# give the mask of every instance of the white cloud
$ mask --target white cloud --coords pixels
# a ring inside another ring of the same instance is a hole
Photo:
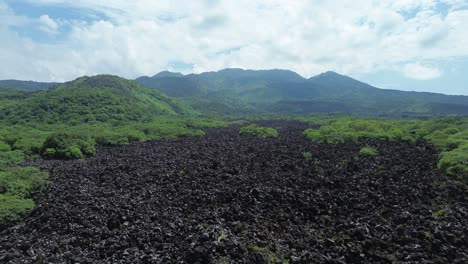
[[[444,17],[434,9],[436,0],[398,0],[384,3],[370,0],[317,1],[299,0],[244,0],[232,1],[228,0],[182,1],[163,0],[159,1],[145,0],[128,1],[120,0],[84,0],[80,1],[62,0],[31,0],[31,5],[60,5],[70,8],[85,8],[103,14],[107,17],[93,21],[68,21],[71,30],[65,36],[60,29],[63,21],[53,19],[47,15],[41,16],[39,26],[43,31],[60,35],[61,42],[39,43],[25,37],[21,37],[10,27],[4,28],[0,35],[8,37],[11,41],[0,42],[0,54],[5,53],[0,66],[0,78],[13,78],[64,81],[86,74],[110,73],[132,78],[142,75],[151,75],[168,68],[176,61],[194,65],[193,71],[198,72],[233,67],[258,69],[283,68],[294,70],[307,77],[328,70],[333,70],[348,74],[359,74],[398,68],[408,63],[409,73],[419,65],[427,71],[427,66],[417,64],[418,61],[435,62],[452,58],[468,56],[468,11],[452,9]],[[406,19],[401,12],[413,12],[414,16]],[[462,3],[458,0],[444,0],[457,6]],[[10,14],[9,22],[19,18]],[[0,16],[2,23],[7,20]]]
[[[418,63],[408,63],[410,64],[406,64],[403,70],[406,77],[411,79],[422,80],[429,80],[438,78],[442,75],[442,71],[432,66],[422,65]]]
[[[43,15],[39,17],[40,29],[48,33],[52,33],[53,34],[58,33],[59,26],[57,22],[56,22],[47,15]]]

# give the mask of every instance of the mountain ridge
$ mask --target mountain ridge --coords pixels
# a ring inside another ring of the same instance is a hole
[[[358,82],[377,89],[389,91],[393,91],[413,93],[420,93],[441,95],[457,97],[458,96],[464,97],[468,97],[468,95],[456,94],[447,94],[440,92],[421,91],[409,90],[402,90],[386,88],[378,87],[343,74],[337,73],[339,72],[329,70],[307,78],[293,71],[285,69],[276,69],[256,70],[237,68],[227,68],[216,71],[210,71],[199,73],[190,73],[185,75],[181,73],[177,72],[166,71],[162,71],[152,76],[141,76],[134,79],[138,82],[140,78],[171,78],[176,76],[169,76],[164,73],[177,74],[178,76],[176,77],[191,77],[203,75],[208,74],[213,74],[221,72],[234,72],[231,70],[236,70],[256,72],[279,71],[291,72],[297,75],[305,81],[312,81],[319,77],[326,76],[337,76],[346,78],[355,82]]]
[[[406,112],[418,114],[423,113],[438,114],[436,113],[468,114],[468,96],[458,96],[427,92],[411,92],[378,88],[345,75],[329,71],[311,77],[307,79],[294,72],[287,70],[246,70],[235,68],[197,74],[189,74],[177,79],[169,77],[155,78],[148,78],[142,84],[161,91],[171,96],[184,99],[193,104],[201,111],[206,107],[210,107],[214,104],[222,104],[223,108],[230,109],[234,112],[276,112],[292,113],[329,112],[341,112],[355,114],[381,115],[391,113]],[[440,104],[446,104],[449,110],[441,109]]]
[[[0,80],[0,88],[5,89],[12,89],[22,91],[37,91],[46,90],[60,83],[55,82],[40,82],[29,80],[28,81],[22,80],[9,79],[7,80]]]
[[[178,72],[164,71],[162,71],[156,74],[157,75],[152,76],[153,78],[162,77],[183,77],[184,75],[182,73]]]
[[[223,70],[184,75],[176,72],[163,71],[150,77],[144,76],[137,78],[135,82],[159,92],[190,106],[199,112],[210,114],[232,114],[293,113],[298,114],[317,113],[340,113],[364,115],[381,116],[405,113],[418,114],[459,114],[468,115],[468,96],[447,95],[439,93],[395,90],[378,88],[345,75],[330,70],[307,79],[292,71],[279,69],[265,70],[246,70],[238,68],[228,68]],[[101,80],[95,87],[113,86],[114,89],[119,87],[119,83],[105,82]],[[59,89],[64,84],[54,84],[49,90]],[[83,78],[94,78],[92,77],[82,77],[73,81],[79,82]],[[101,79],[108,75],[98,75]]]
[[[256,70],[237,68],[227,68],[216,71],[211,71],[199,73],[190,73],[185,75],[179,72],[173,72],[166,70],[164,70],[152,76],[145,76],[145,75],[132,79],[139,82],[139,79],[144,78],[161,78],[184,77],[189,77],[201,75],[209,73],[216,73],[225,71],[236,70],[257,72],[276,71],[284,71],[291,72],[298,75],[304,80],[312,80],[318,77],[325,75],[332,75],[344,77],[378,89],[390,91],[406,92],[411,93],[421,93],[442,95],[456,97],[460,96],[463,97],[468,97],[468,95],[456,94],[447,94],[440,92],[421,91],[409,90],[402,90],[378,87],[358,80],[352,77],[329,70],[307,78],[302,76],[298,74],[293,71],[285,69],[276,69]],[[0,89],[8,89],[25,91],[29,91],[46,90],[56,85],[60,84],[65,82],[42,82],[31,80],[5,79],[0,81]],[[29,90],[25,88],[23,90],[23,83],[28,84],[37,84],[41,86],[39,89]],[[105,74],[98,74],[92,76],[107,75]],[[6,84],[11,83],[10,86]],[[84,77],[90,77],[85,75]],[[76,79],[81,78],[77,77]]]

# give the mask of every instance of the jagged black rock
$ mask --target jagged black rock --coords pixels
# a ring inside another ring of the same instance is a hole
[[[239,137],[239,127],[207,130],[206,137],[141,143],[109,148],[100,148],[95,157],[79,161],[37,161],[31,164],[49,171],[51,180],[46,193],[38,200],[38,206],[22,224],[3,231],[0,236],[0,262],[11,263],[164,263],[273,263],[287,261],[294,263],[465,263],[468,259],[468,188],[436,170],[437,150],[424,142],[369,142],[342,144],[315,144],[304,139],[302,135],[305,124],[296,122],[259,122],[259,124],[279,128],[279,138],[260,139]],[[371,144],[380,154],[374,157],[359,156],[360,147]],[[311,152],[311,158],[304,158],[303,152]]]

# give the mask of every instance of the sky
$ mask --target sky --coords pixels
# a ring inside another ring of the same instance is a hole
[[[132,0],[0,0],[0,79],[12,79],[46,81],[68,81],[84,75],[113,74],[132,79],[144,75],[151,76],[163,70],[181,72],[185,74],[220,70],[226,68],[262,69],[290,69],[307,78],[326,71],[335,71],[382,88],[468,95],[468,0],[281,0]]]

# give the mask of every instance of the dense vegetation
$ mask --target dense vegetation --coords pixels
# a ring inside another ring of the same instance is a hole
[[[42,157],[49,159],[81,159],[85,157],[93,156],[96,152],[96,142],[89,136],[76,133],[54,133],[49,135],[43,144],[42,148],[40,153]]]
[[[58,83],[48,82],[39,82],[31,81],[9,80],[0,80],[0,90],[4,89],[2,88],[7,88],[22,91],[35,91],[46,90],[52,87]]]
[[[170,96],[181,99],[203,113],[215,115],[223,114],[227,115],[257,113],[280,113],[297,114],[339,112],[373,116],[384,116],[425,114],[468,114],[468,96],[449,96],[441,94],[380,89],[334,72],[328,72],[306,79],[294,72],[285,70],[259,70],[226,69],[216,72],[209,72],[185,75],[164,71],[151,77],[143,76],[135,80],[141,84],[158,90]],[[0,91],[4,88],[10,88],[21,91],[32,91],[45,90],[58,85],[57,83],[46,83],[6,80],[0,82]]]
[[[37,122],[43,124],[66,124],[75,125],[83,123],[129,121],[149,121],[158,115],[169,115],[173,116],[195,114],[188,106],[157,91],[143,86],[133,81],[110,75],[101,75],[93,77],[82,77],[70,82],[58,85],[49,90],[35,93],[21,100],[16,100],[6,105],[0,105],[0,120],[4,120],[11,124],[25,124],[31,122]]]
[[[32,199],[33,195],[41,191],[45,186],[48,175],[44,172],[40,172],[38,169],[30,167],[15,167],[20,163],[26,159],[27,155],[22,149],[24,145],[19,144],[15,146],[8,145],[8,139],[12,139],[13,135],[9,137],[3,137],[0,141],[0,230],[12,223],[16,222],[31,209],[36,205]],[[28,144],[24,142],[22,144]]]
[[[42,191],[45,187],[48,176],[47,172],[42,172],[35,168],[29,167],[23,168],[6,168],[0,169],[0,229],[1,229],[12,223],[16,222],[31,209],[35,206],[35,202],[33,201],[32,196]]]
[[[468,114],[468,96],[449,96],[441,94],[410,92],[380,89],[334,72],[328,72],[306,79],[294,72],[285,70],[263,70],[259,71],[236,69],[226,69],[220,71],[186,75],[164,72],[151,77],[141,77],[136,80],[144,85],[154,88],[170,96],[181,98],[201,112],[215,114],[278,113],[296,114],[337,112],[342,113],[350,113],[369,116],[410,115],[426,113],[431,114]]]
[[[457,117],[430,120],[426,121],[414,120],[399,120],[369,119],[345,117],[339,118],[301,118],[304,120],[308,120],[322,125],[317,129],[306,129],[304,132],[305,137],[317,143],[337,143],[354,142],[370,140],[401,140],[412,141],[425,140],[435,145],[441,152],[438,167],[443,170],[448,174],[468,183],[468,119]]]

